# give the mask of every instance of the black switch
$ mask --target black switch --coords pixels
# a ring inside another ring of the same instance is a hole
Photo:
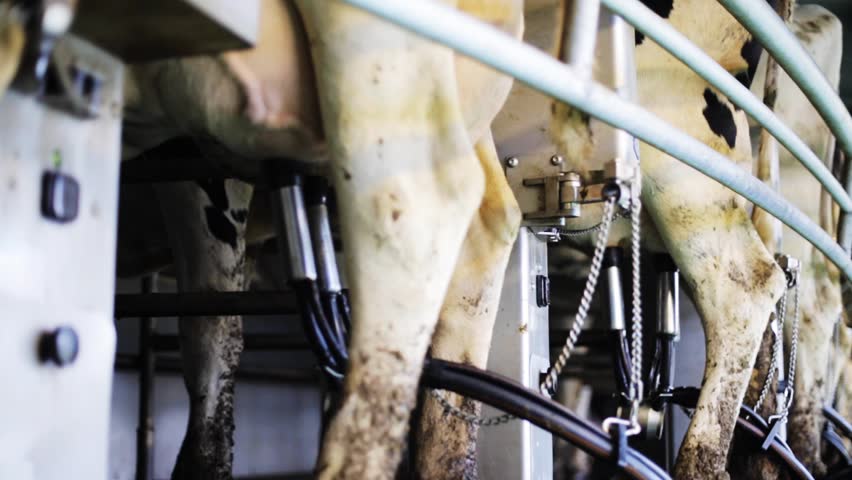
[[[549,306],[550,300],[550,290],[549,277],[542,275],[536,275],[536,302],[538,307],[545,307]]]
[[[52,362],[59,366],[65,366],[73,363],[77,356],[79,351],[79,339],[74,329],[67,326],[62,326],[51,332],[43,333],[40,339],[38,348],[39,357],[42,362]]]
[[[71,176],[55,171],[45,171],[42,177],[42,184],[41,207],[42,215],[47,218],[62,223],[72,222],[78,216],[80,188],[78,182]]]

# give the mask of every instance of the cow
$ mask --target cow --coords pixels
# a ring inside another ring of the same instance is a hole
[[[496,313],[494,304],[519,218],[487,130],[508,92],[511,80],[418,37],[337,2],[294,2],[263,0],[259,43],[254,49],[221,55],[158,62],[131,68],[126,87],[125,157],[133,157],[181,136],[193,138],[207,159],[251,170],[259,159],[296,157],[309,165],[294,165],[324,171],[333,182],[339,200],[353,314],[350,360],[340,411],[327,430],[318,469],[320,478],[386,478],[394,474],[417,389],[420,367],[437,323],[450,336],[474,331]],[[240,290],[246,286],[246,223],[253,187],[238,181],[164,185],[156,189],[175,256],[179,289],[209,291]],[[179,324],[186,384],[191,403],[189,425],[172,478],[229,478],[231,463],[234,372],[242,345],[240,317],[182,318]],[[456,6],[519,37],[522,27],[521,1],[460,1]],[[472,361],[483,356],[481,345],[454,351],[439,339],[432,347],[448,359]]]
[[[23,52],[25,35],[24,32],[24,27],[14,8],[8,3],[3,2],[0,6],[0,96],[5,92],[16,72]]]
[[[793,231],[785,229],[779,250],[802,261],[799,278],[801,321],[798,335],[795,389],[788,427],[788,443],[796,455],[815,476],[825,475],[827,469],[821,459],[820,438],[825,423],[821,407],[828,401],[833,381],[827,377],[831,340],[842,313],[842,300],[840,290],[840,273],[820,252]],[[803,5],[795,7],[791,28],[835,89],[839,85],[840,64],[842,52],[842,27],[837,17],[824,8],[816,5]],[[809,101],[786,74],[782,73],[778,79],[776,92],[767,91],[767,97],[774,95],[776,112],[830,168],[835,146],[831,132]],[[836,215],[827,194],[817,195],[821,185],[786,150],[779,150],[780,192],[835,237]],[[793,348],[791,335],[792,295],[787,310],[786,352]],[[755,93],[763,93],[764,78],[759,74],[753,86]]]
[[[750,218],[746,203],[741,197],[651,146],[641,143],[642,199],[650,221],[645,248],[666,250],[680,269],[686,288],[700,313],[705,334],[707,355],[701,393],[675,466],[676,478],[726,478],[726,460],[735,422],[768,319],[785,287],[784,275],[763,243]],[[746,116],[700,77],[638,32],[635,51],[640,105],[715,149],[744,168],[750,169],[753,162]],[[748,86],[754,75],[761,51],[760,47],[731,15],[715,2],[647,0],[643,2]],[[572,132],[588,130],[582,115],[563,115],[573,126],[561,130]],[[565,159],[579,171],[589,169],[580,150]],[[610,237],[610,244],[621,242],[623,235]]]
[[[183,134],[199,142],[206,157],[245,169],[269,157],[299,158],[330,177],[340,200],[342,234],[352,295],[354,329],[341,407],[325,435],[318,471],[320,478],[391,478],[396,470],[416,396],[420,366],[431,342],[431,355],[484,367],[504,269],[521,216],[502,174],[489,126],[508,93],[511,81],[469,60],[350,7],[334,2],[264,0],[260,40],[256,49],[217,56],[159,62],[134,68],[128,76],[126,155],[135,155]],[[707,339],[707,362],[701,396],[677,462],[676,475],[683,478],[725,477],[726,456],[735,421],[767,321],[785,287],[785,278],[751,221],[744,199],[648,145],[642,145],[643,201],[647,208],[644,231],[650,248],[670,251],[701,314]],[[177,272],[181,290],[238,290],[245,287],[245,243],[252,187],[229,181],[158,187],[172,248],[179,256]],[[241,346],[239,317],[180,320],[181,338],[191,408],[190,423],[173,478],[224,478],[230,473],[233,375]],[[640,104],[747,168],[752,164],[746,116],[699,77],[638,33],[636,52]],[[746,84],[754,77],[761,49],[742,27],[715,2],[646,0],[650,6]],[[424,478],[454,478],[473,475],[475,427],[448,416],[430,396],[425,399],[418,463]],[[588,117],[555,103],[547,112],[551,141],[577,171],[587,171]],[[518,37],[524,25],[521,1],[484,2],[463,0],[449,3]],[[477,405],[450,394],[449,402],[474,413]],[[558,21],[549,26],[551,41],[564,26]],[[600,210],[590,206],[584,221],[600,216]],[[609,241],[614,244],[625,238],[620,226]],[[565,2],[551,2],[564,13]],[[552,55],[563,46],[553,43]]]

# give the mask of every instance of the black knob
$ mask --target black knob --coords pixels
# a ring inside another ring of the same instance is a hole
[[[68,365],[74,362],[79,352],[79,341],[78,336],[72,327],[62,326],[51,332],[42,333],[39,343],[39,356],[42,362],[46,362],[50,361],[59,366],[63,366]]]

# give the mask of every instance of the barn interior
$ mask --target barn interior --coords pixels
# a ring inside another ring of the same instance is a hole
[[[488,126],[500,170],[523,215],[497,284],[493,333],[485,335],[488,363],[476,369],[428,354],[411,413],[395,469],[328,472],[323,442],[350,388],[343,379],[355,340],[348,294],[354,277],[344,214],[350,211],[326,162],[336,167],[335,152],[285,151],[259,154],[229,151],[224,142],[180,124],[181,107],[156,106],[154,118],[178,122],[180,134],[156,132],[137,144],[150,111],[126,107],[149,93],[164,102],[171,87],[199,90],[202,103],[214,104],[233,87],[203,91],[215,75],[244,86],[230,54],[259,46],[269,3],[289,13],[310,11],[308,0],[0,0],[0,62],[12,51],[14,26],[26,35],[6,90],[0,89],[0,269],[0,323],[0,385],[0,479],[176,479],[297,480],[311,478],[440,478],[524,479],[687,478],[676,464],[705,386],[706,337],[693,288],[669,254],[644,245],[659,240],[643,229],[641,263],[634,260],[629,219],[639,195],[639,134],[606,123],[576,106],[596,144],[581,171],[543,135],[550,126],[554,95],[518,78]],[[645,5],[665,21],[679,2],[600,0],[499,0],[499,4],[521,3],[526,26],[521,40],[548,54],[544,42],[561,42],[555,59],[577,68],[579,82],[597,82],[626,101],[638,103],[634,28],[627,13],[614,14],[613,3]],[[707,471],[727,470],[733,478],[852,478],[852,400],[850,351],[829,366],[831,397],[820,412],[821,460],[817,469],[788,444],[787,414],[762,415],[743,398],[727,460]],[[231,228],[244,276],[199,287],[175,243],[174,212],[166,188],[193,184],[210,205],[195,213],[220,246],[194,245],[191,252],[217,252]],[[799,310],[796,258],[780,256],[777,261],[790,287],[767,325],[748,396],[770,367],[777,377],[769,404],[781,413],[790,351],[773,329]],[[439,402],[443,421],[475,425],[464,475],[437,462],[423,473],[419,422],[427,402]],[[226,367],[196,359],[206,354],[188,347],[192,329],[180,317],[218,323],[242,322],[226,334],[203,333],[217,348],[228,343],[216,335],[240,335],[240,348]],[[228,406],[205,414],[212,424],[198,425],[191,368],[213,396],[228,382]],[[823,153],[808,143],[848,192],[852,190],[840,134],[830,124],[831,148]],[[844,0],[792,1],[824,7],[842,27],[842,41],[833,47],[852,51],[852,4]],[[840,54],[838,93],[846,115],[852,102],[852,57]],[[214,429],[222,450],[191,452],[193,429]],[[569,22],[555,41],[541,32],[554,8]],[[464,393],[483,408],[473,415],[440,396],[448,392]],[[569,41],[581,39],[592,37],[587,77]],[[239,214],[228,181],[255,186]],[[844,210],[841,206],[831,242],[843,254]],[[213,227],[218,188],[224,196],[226,226]],[[233,133],[253,148],[268,139],[237,127]],[[823,348],[832,363],[844,337],[836,332]],[[325,0],[318,2],[370,10],[369,1]],[[166,76],[201,69],[197,85]],[[250,117],[253,99],[246,93],[233,111]],[[849,283],[840,264],[827,290]],[[756,160],[761,124],[749,124]],[[387,0],[386,8],[404,11],[408,2]],[[637,398],[633,388],[645,378],[646,398]],[[834,327],[839,333],[849,323],[844,310]],[[773,337],[783,352],[769,360]],[[606,245],[611,229],[622,241]],[[369,436],[349,439],[370,447]],[[315,42],[318,32],[296,32]],[[144,89],[166,84],[165,94]],[[195,462],[214,464],[209,472]],[[272,69],[268,57],[257,64]],[[543,387],[552,374],[552,390]]]

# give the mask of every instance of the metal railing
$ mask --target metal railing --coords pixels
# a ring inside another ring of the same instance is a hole
[[[532,88],[574,107],[616,128],[624,130],[719,182],[774,216],[810,242],[844,273],[852,281],[852,260],[846,251],[820,227],[784,198],[719,153],[640,107],[627,101],[585,76],[583,72],[468,15],[436,2],[411,2],[403,0],[342,0],[348,3],[475,59],[528,85]],[[808,168],[832,195],[845,213],[851,211],[852,202],[849,195],[807,146],[768,110],[757,106],[755,97],[736,87],[728,80],[729,74],[720,72],[717,65],[690,42],[666,27],[664,20],[646,11],[637,0],[601,0],[608,7],[691,66],[712,85],[729,96],[783,144]],[[718,0],[764,45],[813,103],[851,160],[852,146],[852,119],[822,73],[776,13],[764,3],[742,0]],[[589,35],[597,34],[593,29],[581,29]]]

